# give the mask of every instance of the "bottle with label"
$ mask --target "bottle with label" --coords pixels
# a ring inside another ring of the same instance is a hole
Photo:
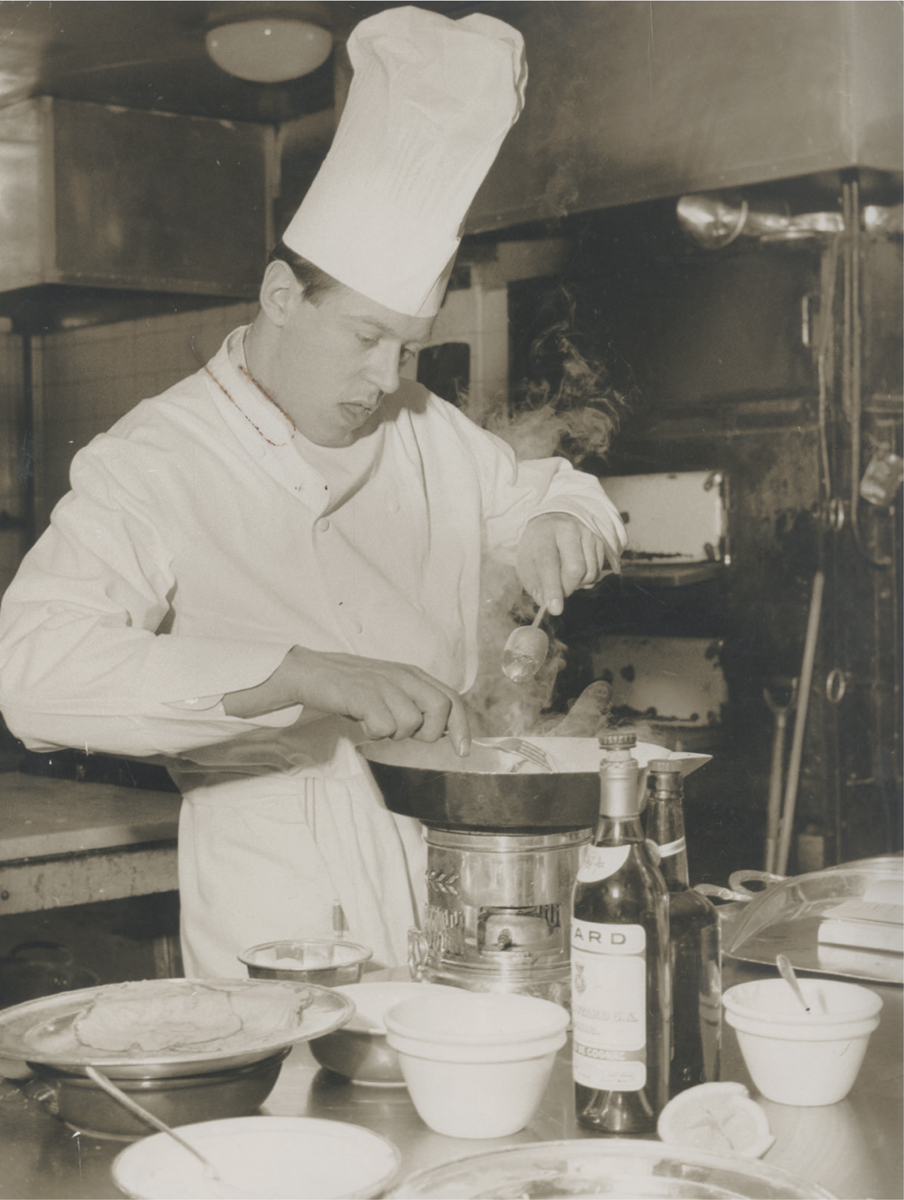
[[[601,769],[601,813],[594,844],[586,847],[574,890],[571,947],[572,964],[573,1064],[577,1119],[582,1126],[601,1132],[626,1135],[654,1132],[658,1115],[667,1101],[670,1051],[670,1006],[668,893],[662,876],[649,853],[640,821],[642,802],[639,765],[630,752],[637,741],[633,733],[609,732],[599,738],[605,755]]]
[[[670,895],[670,960],[672,987],[672,1056],[670,1070],[670,1096],[700,1083],[719,1079],[721,1032],[721,977],[719,916],[712,902],[690,887],[683,809],[683,779],[675,760],[652,760],[648,765],[649,798],[644,820],[647,839],[659,846],[659,866]]]

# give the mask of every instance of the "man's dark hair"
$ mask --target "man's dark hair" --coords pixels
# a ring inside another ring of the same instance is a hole
[[[339,281],[293,250],[281,240],[269,254],[268,262],[283,261],[289,265],[304,290],[305,299],[316,306],[331,291],[345,287]]]

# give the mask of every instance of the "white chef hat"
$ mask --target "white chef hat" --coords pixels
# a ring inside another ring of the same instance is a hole
[[[282,238],[286,245],[347,286],[399,313],[431,317],[438,311],[459,243],[463,219],[503,140],[521,112],[527,75],[522,36],[505,22],[479,13],[454,21],[431,11],[406,6],[385,10],[359,23],[347,42],[354,73],[348,99],[328,155]]]

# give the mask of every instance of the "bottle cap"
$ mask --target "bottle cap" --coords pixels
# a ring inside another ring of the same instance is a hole
[[[681,769],[678,763],[674,760],[655,759],[648,762],[648,770],[652,773],[673,773],[680,774]]]
[[[636,733],[632,730],[623,729],[608,731],[597,736],[601,748],[610,750],[632,748],[636,746],[637,740]]]

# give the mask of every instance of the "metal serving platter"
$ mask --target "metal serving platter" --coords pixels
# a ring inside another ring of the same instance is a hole
[[[595,827],[599,813],[599,770],[603,753],[596,738],[570,737],[529,737],[522,739],[544,751],[553,767],[552,772],[497,748],[498,744],[512,739],[494,738],[473,743],[468,757],[458,756],[447,736],[432,744],[415,740],[365,742],[357,748],[368,764],[390,810],[435,825],[473,830],[560,831]],[[685,775],[708,760],[710,756],[673,752],[658,746],[638,744],[632,752],[642,768],[654,757],[676,759]]]
[[[511,1200],[584,1196],[622,1200],[657,1200],[662,1197],[692,1200],[726,1200],[730,1198],[754,1198],[758,1200],[794,1200],[830,1198],[834,1195],[815,1183],[750,1158],[721,1156],[653,1140],[609,1139],[566,1140],[513,1146],[472,1156],[415,1173],[404,1180],[389,1196],[398,1200]]]
[[[99,997],[122,988],[123,984],[110,984],[38,998],[0,1011],[0,1059],[76,1071],[88,1065],[98,1067],[113,1078],[187,1075],[226,1070],[259,1061],[287,1046],[327,1034],[349,1021],[355,1013],[354,1003],[339,992],[314,985],[281,981],[279,986],[298,991],[299,1009],[292,1023],[257,1037],[243,1036],[241,1031],[193,1051],[181,1049],[152,1054],[113,1052],[88,1047],[78,1041],[73,1029],[74,1022]],[[127,985],[131,988],[141,987],[147,991],[149,1003],[166,988],[190,989],[202,985],[233,991],[274,987],[272,981],[229,979],[153,979]]]

